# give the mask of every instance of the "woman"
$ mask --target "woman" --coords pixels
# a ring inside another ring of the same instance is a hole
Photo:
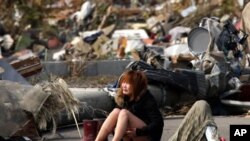
[[[96,141],[104,141],[110,133],[114,131],[114,135],[112,141],[120,141],[121,139],[130,141],[160,141],[164,125],[163,118],[158,108],[157,102],[152,95],[147,89],[147,79],[144,73],[140,71],[135,71],[131,70],[124,73],[121,78],[119,82],[120,87],[116,96],[115,101],[117,105],[109,115],[106,119],[101,128],[96,138]]]

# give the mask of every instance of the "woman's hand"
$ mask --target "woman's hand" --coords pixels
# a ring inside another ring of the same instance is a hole
[[[125,134],[127,136],[131,138],[135,137],[136,135],[136,128],[131,128],[127,129],[127,130]]]

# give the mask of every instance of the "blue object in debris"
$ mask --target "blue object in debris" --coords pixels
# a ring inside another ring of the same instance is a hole
[[[4,70],[5,71],[1,73],[1,80],[7,80],[20,83],[21,84],[27,85],[31,85],[28,81],[15,70],[5,59],[0,59],[0,68],[1,66]]]
[[[85,42],[91,44],[95,42],[102,33],[103,35],[103,32],[101,31],[99,32],[98,32],[84,38],[84,40]]]

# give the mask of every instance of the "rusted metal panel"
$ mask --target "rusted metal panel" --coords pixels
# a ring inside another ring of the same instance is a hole
[[[42,69],[42,65],[39,58],[37,56],[33,56],[28,58],[27,59],[15,61],[10,63],[14,69],[15,68],[22,76],[27,77],[33,75],[41,71]]]

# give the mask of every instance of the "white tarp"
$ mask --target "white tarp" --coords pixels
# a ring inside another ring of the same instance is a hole
[[[145,30],[141,29],[133,30],[135,29],[124,29],[122,30],[115,30],[112,36],[113,39],[122,37],[126,37],[128,40],[131,39],[145,39],[149,38],[149,37]]]

